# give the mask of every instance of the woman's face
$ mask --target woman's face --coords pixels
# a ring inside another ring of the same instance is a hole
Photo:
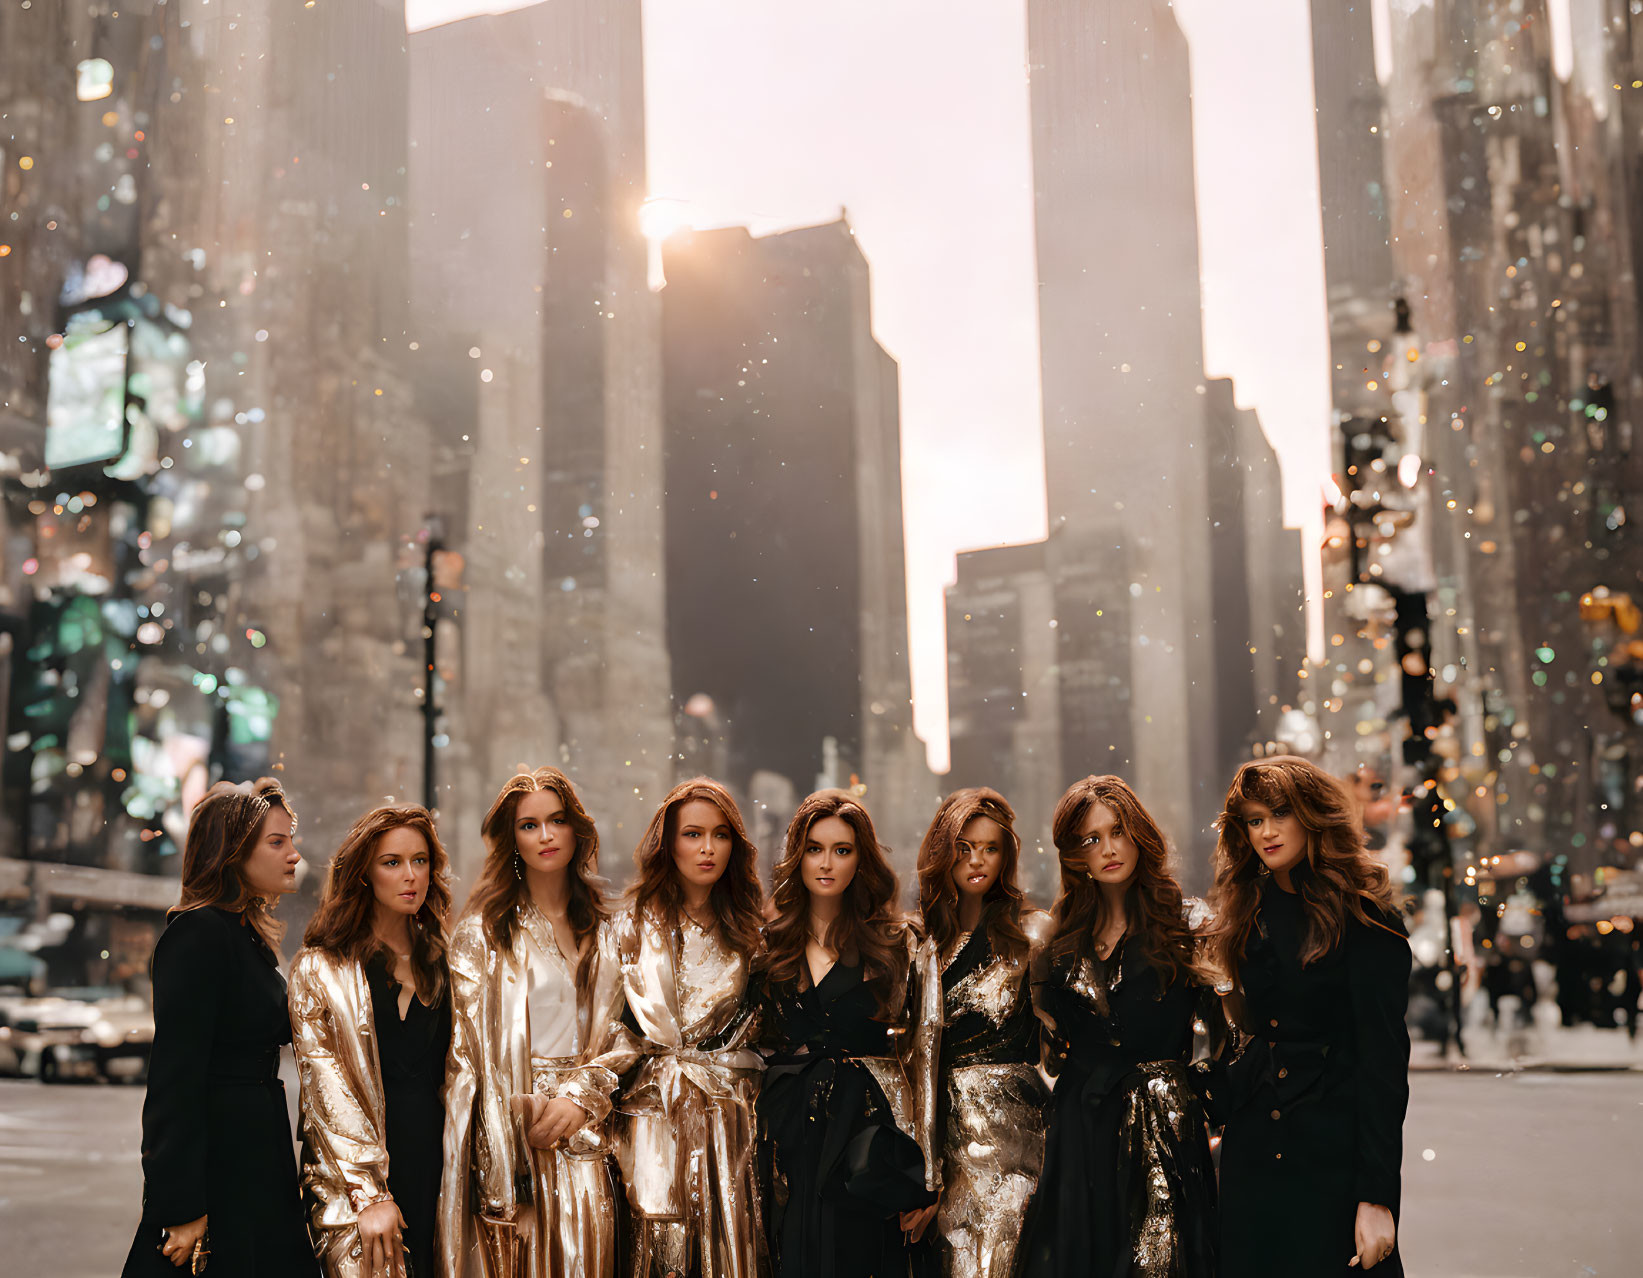
[[[293,892],[297,886],[297,871],[302,859],[292,839],[292,822],[290,814],[283,806],[273,805],[263,818],[252,847],[241,867],[246,886],[252,895],[267,898]]]
[[[1096,802],[1091,804],[1085,815],[1080,832],[1080,855],[1089,874],[1097,883],[1107,887],[1120,887],[1128,884],[1135,874],[1139,859],[1139,851],[1124,829],[1116,813],[1104,803]]]
[[[837,816],[827,816],[813,822],[807,834],[801,862],[801,874],[804,887],[814,897],[838,897],[844,895],[855,875],[859,860],[855,834],[849,823]]]
[[[711,889],[724,874],[733,851],[733,829],[728,819],[718,805],[706,799],[691,799],[680,805],[677,815],[677,825],[671,849],[677,874],[684,884],[706,890]]]
[[[552,789],[524,793],[516,806],[514,820],[514,841],[521,861],[527,872],[555,877],[566,872],[573,863],[577,839],[560,795]]]
[[[377,909],[396,915],[414,916],[426,901],[431,875],[431,856],[425,836],[414,827],[401,826],[391,829],[378,838],[367,872],[367,881],[372,889]]]
[[[1305,859],[1308,841],[1305,829],[1285,805],[1274,809],[1253,800],[1247,800],[1241,806],[1239,812],[1245,831],[1256,854],[1269,871],[1276,875],[1285,876]]]
[[[1002,825],[989,817],[978,815],[966,822],[959,835],[951,878],[960,896],[984,897],[998,881],[1001,872],[1007,835]]]

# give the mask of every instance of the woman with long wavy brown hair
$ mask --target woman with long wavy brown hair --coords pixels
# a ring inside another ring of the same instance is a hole
[[[1213,987],[1197,954],[1198,940],[1170,866],[1166,837],[1133,790],[1118,776],[1091,776],[1067,789],[1053,815],[1053,836],[1060,860],[1061,888],[1053,909],[1054,937],[1035,963],[1034,986],[1057,1074],[1043,1170],[1024,1230],[1019,1273],[1025,1278],[1112,1278],[1133,1274],[1168,1274],[1178,1278],[1214,1278],[1214,1176],[1208,1141],[1203,1070],[1193,1067],[1198,1024],[1211,1031],[1221,1022]]]
[[[157,944],[151,966],[155,1029],[142,1122],[143,1216],[123,1270],[125,1278],[150,1278],[182,1269],[267,1278],[317,1278],[318,1271],[304,1221],[284,1088],[278,1074],[281,1047],[292,1041],[285,985],[277,967],[280,929],[271,912],[276,899],[295,890],[301,858],[294,841],[295,813],[277,782],[267,778],[241,787],[218,782],[194,808],[183,854],[180,900]]]
[[[849,792],[824,789],[801,802],[787,830],[784,853],[774,872],[774,916],[757,978],[766,1074],[759,1102],[760,1158],[769,1206],[767,1233],[775,1278],[866,1278],[906,1273],[935,1197],[930,1140],[909,1060],[919,1001],[912,970],[917,936],[895,907],[898,885],[865,806]]]
[[[598,873],[598,832],[570,780],[556,768],[542,767],[514,775],[503,785],[481,824],[486,860],[452,939],[450,963],[454,1029],[446,1079],[445,1178],[440,1210],[440,1242],[445,1278],[462,1278],[471,1246],[477,1243],[483,1268],[491,1278],[543,1278],[563,1274],[608,1278],[615,1271],[616,1192],[606,1127],[616,1076],[591,1060],[602,1042],[617,981],[604,881]]]
[[[1039,1034],[1029,984],[1030,959],[1050,938],[1050,916],[1030,908],[1017,880],[1020,845],[1013,809],[999,792],[983,787],[957,790],[941,803],[921,843],[917,864],[925,938],[917,961],[927,1012],[920,1044],[930,1055],[923,1071],[935,1081],[928,1094],[934,1108],[942,1194],[935,1224],[944,1275],[948,1278],[1008,1278],[1013,1269],[1023,1211],[1035,1188],[1043,1160],[1047,1095],[1039,1075]]]
[[[1232,988],[1231,1004],[1250,1042],[1228,1071],[1224,1098],[1227,1114],[1221,1153],[1221,1253],[1225,1277],[1325,1278],[1359,1269],[1401,1275],[1396,1233],[1410,1041],[1405,1024],[1411,955],[1387,868],[1367,850],[1354,799],[1340,782],[1304,758],[1275,756],[1243,765],[1232,781],[1218,825],[1211,957]]]
[[[430,813],[418,805],[378,807],[355,822],[332,858],[320,904],[290,973],[290,1008],[302,1091],[303,1173],[316,1252],[328,1278],[432,1278],[443,1153],[445,1063],[451,1036],[446,934],[451,905],[448,859]]]
[[[761,1062],[749,1046],[753,1018],[747,994],[748,974],[762,943],[762,894],[757,875],[757,854],[734,799],[723,786],[705,777],[675,785],[659,806],[635,849],[636,877],[611,927],[618,978],[601,1018],[606,1044],[596,1063],[621,1080],[615,1142],[631,1218],[630,1272],[635,1278],[696,1272],[714,1278],[758,1278],[762,1253],[754,1165],[754,1104]]]

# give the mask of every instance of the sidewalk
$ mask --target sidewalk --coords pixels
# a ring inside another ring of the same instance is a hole
[[[1535,1006],[1533,1027],[1514,1027],[1507,1000],[1503,1000],[1500,1030],[1490,1023],[1484,1000],[1475,1000],[1470,1011],[1481,1011],[1482,1015],[1468,1015],[1464,1033],[1466,1052],[1462,1057],[1452,1046],[1446,1059],[1438,1042],[1417,1041],[1412,1045],[1411,1070],[1472,1070],[1496,1072],[1531,1070],[1554,1072],[1643,1071],[1643,1036],[1633,1042],[1623,1028],[1605,1029],[1586,1024],[1563,1028],[1556,1004],[1546,999]]]

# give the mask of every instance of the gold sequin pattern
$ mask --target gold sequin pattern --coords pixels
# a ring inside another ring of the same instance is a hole
[[[1035,1066],[994,1064],[955,1067],[944,1077],[942,1152],[945,1183],[937,1220],[946,1278],[1010,1278],[1026,1205],[1035,1188],[1042,1167],[1045,1137],[1045,1089]]]
[[[1184,1250],[1180,1227],[1187,1205],[1180,1202],[1165,1168],[1174,1161],[1174,1152],[1189,1140],[1188,1122],[1202,1122],[1201,1111],[1191,1095],[1185,1067],[1174,1060],[1141,1065],[1142,1081],[1128,1089],[1119,1130],[1119,1150],[1131,1169],[1146,1168],[1141,1212],[1132,1223],[1133,1263],[1130,1272],[1136,1278],[1177,1278]]]
[[[1024,963],[996,959],[967,975],[945,993],[946,1013],[948,1021],[968,1012],[980,1014],[996,1026],[1003,1025],[1015,1008],[1022,993]]]

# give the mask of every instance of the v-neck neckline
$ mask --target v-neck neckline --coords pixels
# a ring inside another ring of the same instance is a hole
[[[859,964],[854,965],[846,964],[840,959],[836,959],[823,975],[820,981],[816,981],[811,973],[811,983],[805,992],[813,995],[818,999],[822,999],[827,988],[834,980],[835,976],[842,972],[854,972],[859,970]],[[808,954],[805,961],[808,973]]]
[[[422,999],[414,979],[408,983],[398,980],[393,969],[381,960],[380,953],[372,961],[370,965],[378,975],[399,1023],[403,1026],[408,1020],[412,1003],[420,1004],[425,1011],[432,1011],[435,1005]],[[410,990],[410,998],[401,1007],[401,999],[405,990]]]
[[[809,947],[807,943],[804,955],[805,972],[809,979],[809,989],[817,992],[838,967],[840,962],[839,956],[835,955],[819,978],[810,962]]]

